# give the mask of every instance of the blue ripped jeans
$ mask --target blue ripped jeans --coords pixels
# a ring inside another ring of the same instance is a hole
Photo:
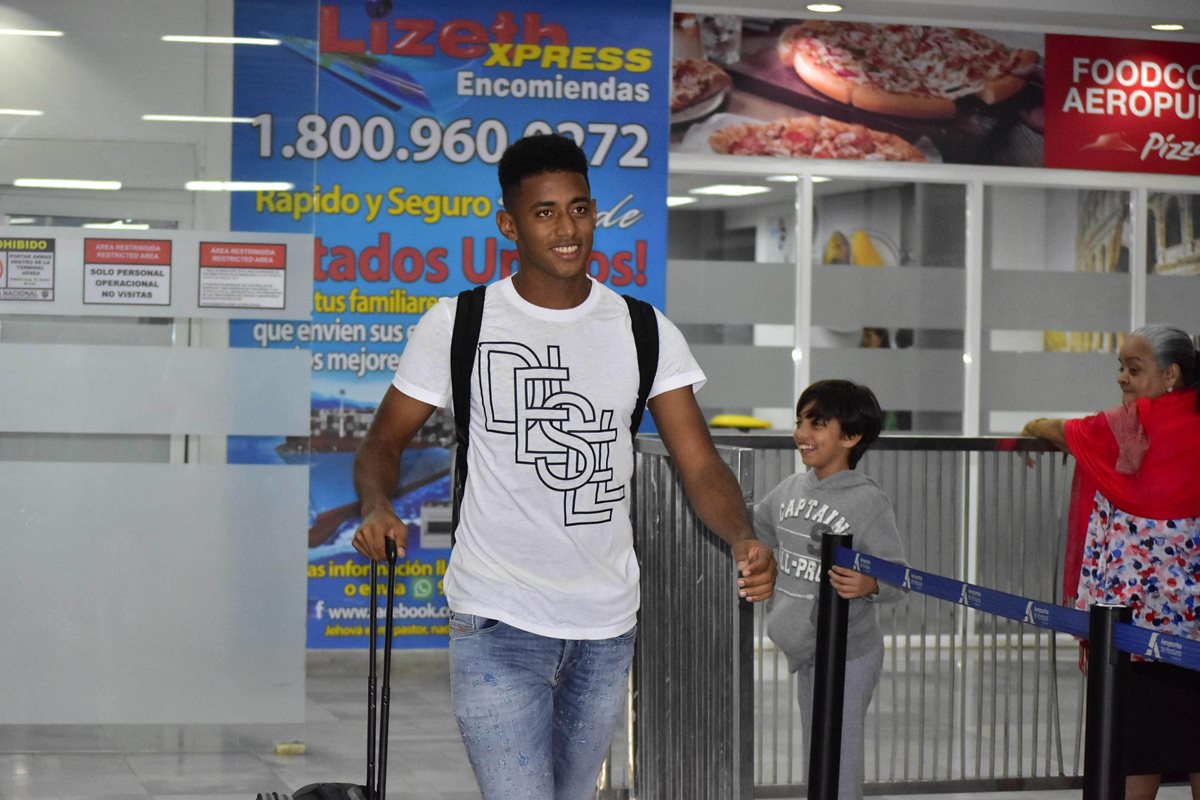
[[[637,628],[614,638],[602,640],[563,640],[536,635],[490,619],[458,613],[451,615],[449,647],[452,695],[460,731],[484,800],[587,800],[594,795],[597,777],[625,703],[628,676]]]

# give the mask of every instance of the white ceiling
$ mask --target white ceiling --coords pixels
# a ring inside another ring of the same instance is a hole
[[[5,39],[0,50],[0,106],[45,110],[42,117],[0,117],[0,186],[19,176],[121,178],[129,188],[161,189],[178,186],[183,178],[220,178],[227,169],[227,131],[218,131],[219,126],[141,121],[145,113],[229,114],[232,49],[163,43],[159,37],[167,33],[225,33],[230,29],[234,0],[0,0],[0,27],[44,27],[67,31],[62,39]],[[1103,34],[1128,37],[1200,41],[1200,0],[1006,0],[1001,4],[980,0],[844,0],[847,18],[961,24],[978,27]],[[736,12],[745,15],[773,17],[814,16],[803,10],[803,0],[749,0],[745,6],[725,0],[676,3],[677,10]],[[1180,21],[1189,28],[1180,34],[1156,34],[1147,27],[1154,21]],[[154,167],[161,162],[172,165],[171,170]]]
[[[976,27],[1011,28],[1056,33],[1082,33],[1112,36],[1200,41],[1200,0],[903,0],[838,0],[845,8],[841,17],[877,21],[900,21],[964,25]],[[712,12],[732,10],[744,16],[789,17],[815,16],[803,9],[808,0],[752,0],[744,5],[723,0],[699,0],[698,2],[676,3],[676,10]],[[1164,34],[1150,30],[1149,24],[1172,21],[1186,26],[1184,32]]]

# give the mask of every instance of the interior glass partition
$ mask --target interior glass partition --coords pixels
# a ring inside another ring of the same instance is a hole
[[[814,183],[813,195],[811,378],[845,377],[867,384],[874,390],[886,412],[886,431],[962,432],[966,192],[963,185],[839,179]]]
[[[269,159],[235,171],[233,143],[255,123],[235,114],[234,84],[271,75],[264,52],[281,50],[281,40],[229,41],[237,26],[233,0],[133,0],[121,3],[45,3],[21,0],[0,7],[0,27],[6,30],[3,46],[7,67],[0,78],[0,369],[0,508],[5,508],[6,558],[0,570],[0,607],[37,610],[0,620],[0,636],[14,654],[0,691],[0,724],[158,724],[302,722],[304,717],[305,514],[309,489],[307,463],[229,464],[229,439],[308,437],[311,382],[308,353],[290,348],[230,347],[234,320],[309,320],[312,306],[313,215],[301,215],[294,226],[231,224],[231,211],[240,181],[272,184],[270,190],[311,192],[316,161],[294,160],[283,175]],[[234,276],[243,261],[204,254],[260,244],[272,267]],[[315,110],[318,66],[287,89]],[[318,4],[306,20],[315,39]]]
[[[1089,404],[1118,403],[1112,360],[1130,321],[1133,262],[1131,192],[1091,188],[1004,186],[985,188],[985,222],[982,287],[982,324],[984,331],[981,371],[982,427],[987,432],[1014,432],[1033,416],[1070,416],[1086,410]]]
[[[789,426],[792,415],[795,275],[795,176],[737,176],[696,173],[673,173],[670,179],[670,198],[666,313],[681,328],[709,380],[697,397],[708,419],[720,414],[749,415],[780,428]]]
[[[1146,239],[1147,285],[1146,290],[1146,321],[1176,325],[1196,335],[1197,308],[1194,299],[1200,288],[1200,195],[1175,192],[1152,192],[1147,198]]]

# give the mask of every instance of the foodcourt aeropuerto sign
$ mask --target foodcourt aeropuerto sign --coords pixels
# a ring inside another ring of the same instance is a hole
[[[1178,42],[1132,40],[1048,34],[1045,49],[1045,163],[1047,167],[1200,175],[1200,45]]]

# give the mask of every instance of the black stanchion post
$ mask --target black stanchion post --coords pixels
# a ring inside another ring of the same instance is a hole
[[[813,715],[809,748],[808,800],[837,800],[838,790],[842,728],[849,601],[840,598],[827,577],[834,564],[834,551],[839,546],[852,548],[852,535],[835,534],[828,526],[816,525],[812,532],[821,534],[821,567],[818,600],[817,641],[814,675]]]
[[[1125,796],[1125,764],[1123,735],[1124,709],[1123,687],[1130,657],[1116,648],[1114,624],[1130,622],[1131,612],[1128,607],[1110,604],[1093,604],[1089,610],[1089,644],[1086,695],[1086,728],[1084,758],[1084,780],[1083,797],[1087,800],[1123,800]]]

